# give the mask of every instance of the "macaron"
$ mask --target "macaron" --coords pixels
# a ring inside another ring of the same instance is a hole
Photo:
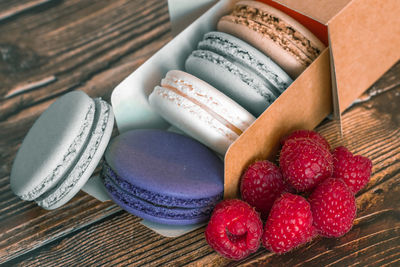
[[[81,91],[73,91],[62,96],[45,110],[35,122],[25,137],[17,153],[11,170],[10,183],[12,191],[23,200],[36,201],[38,205],[46,209],[55,209],[66,203],[80,190],[89,178],[98,164],[106,148],[112,133],[114,118],[111,106],[99,98],[93,99]]]
[[[167,131],[150,129],[141,129],[128,131],[114,138],[110,143],[105,153],[105,159],[101,175],[108,193],[115,203],[130,213],[147,220],[158,223],[173,225],[184,225],[204,222],[208,219],[213,208],[223,197],[224,179],[224,166],[222,161],[209,149],[197,141],[187,136]]]
[[[220,154],[224,155],[231,144],[255,121],[255,117],[227,96],[209,84],[192,75],[182,71],[172,70],[167,73],[165,78],[161,82],[161,86],[156,86],[149,97],[149,102],[153,109],[155,110],[170,123],[190,136],[196,139]]]
[[[198,50],[193,51],[186,61],[185,66],[186,71],[205,81],[224,93],[253,114],[253,115],[258,116],[292,83],[292,79],[274,62],[264,54],[245,42],[229,34],[221,32],[210,32],[205,34],[203,40],[198,43]]]
[[[325,45],[312,33],[297,21],[283,12],[265,4],[257,1],[239,1],[235,6],[231,14],[222,17],[217,24],[217,30],[231,34],[249,43],[270,57],[275,62],[279,65],[294,79],[299,76],[324,49]]]

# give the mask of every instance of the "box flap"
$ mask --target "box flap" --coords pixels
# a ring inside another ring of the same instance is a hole
[[[286,135],[296,129],[312,129],[320,123],[332,110],[332,94],[331,90],[329,50],[327,47],[322,53],[263,114],[231,145],[225,157],[225,185],[224,198],[234,198],[238,196],[240,178],[245,168],[254,161],[268,158],[273,161],[279,146],[279,141],[281,137]]]
[[[301,1],[297,0],[273,0],[296,11],[303,14],[308,16],[324,24],[327,24],[329,20],[330,20],[344,8],[351,0],[302,0]]]
[[[338,93],[340,113],[342,112],[360,95],[368,88],[392,66],[400,59],[400,5],[398,0],[387,0],[383,2],[380,0],[354,0],[349,4],[343,10],[328,23],[329,35],[334,68],[333,70],[335,74]]]

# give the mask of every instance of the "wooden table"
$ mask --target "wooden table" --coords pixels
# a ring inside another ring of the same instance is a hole
[[[334,239],[318,238],[312,242],[290,253],[281,256],[275,255],[262,248],[242,262],[232,262],[219,256],[207,244],[204,238],[204,227],[178,238],[164,238],[141,225],[138,218],[125,212],[110,202],[102,203],[82,191],[65,206],[53,211],[45,211],[33,203],[19,200],[10,190],[9,177],[12,161],[25,134],[36,118],[59,96],[73,90],[83,90],[93,97],[102,97],[109,102],[112,90],[117,84],[171,39],[167,1],[152,0],[124,1],[104,1],[13,0],[0,2],[0,263],[7,265],[37,266],[58,265],[74,266],[81,265],[178,265],[191,264],[200,266],[207,265],[267,264],[281,266],[305,265],[370,266],[400,266],[400,64],[393,66],[381,80],[371,87],[361,102],[348,109],[343,115],[344,139],[338,139],[337,130],[333,122],[326,120],[316,129],[328,138],[333,146],[345,143],[352,152],[370,157],[374,165],[371,181],[366,188],[357,194],[358,215],[352,230],[342,238]]]

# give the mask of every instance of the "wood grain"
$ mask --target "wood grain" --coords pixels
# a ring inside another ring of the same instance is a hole
[[[16,5],[6,5],[10,3],[0,3],[0,11],[1,9],[0,16],[0,21],[6,20],[12,18],[13,18],[21,14],[30,10],[32,10],[45,4],[49,3],[55,0],[33,0],[29,1],[25,0],[25,1],[20,0],[18,4]],[[5,4],[4,6],[1,4]]]
[[[311,266],[331,265],[336,266],[380,266],[390,263],[395,264],[400,254],[400,177],[399,173],[400,165],[400,138],[399,122],[382,120],[382,116],[389,115],[399,109],[400,87],[385,94],[377,96],[368,102],[355,106],[344,114],[343,119],[345,139],[337,140],[337,129],[334,122],[325,122],[318,129],[334,146],[345,144],[355,153],[369,156],[374,164],[373,174],[367,187],[357,195],[358,215],[352,230],[342,238],[334,239],[318,238],[312,242],[288,254],[279,256],[260,248],[258,252],[241,262],[234,262],[221,258],[209,248],[203,237],[204,227],[177,239],[163,238],[140,225],[137,218],[124,212],[120,212],[108,218],[77,231],[70,235],[22,256],[10,262],[23,266],[30,265],[115,265],[122,264],[145,265],[180,265],[191,264],[199,266],[244,265],[298,266],[302,265]],[[398,64],[391,75],[400,75],[400,64]],[[392,104],[392,109],[388,110],[388,99]]]
[[[0,81],[0,184],[0,263],[11,259],[115,213],[121,210],[111,203],[102,203],[83,193],[78,194],[73,200],[64,207],[55,211],[47,212],[39,208],[33,203],[21,201],[10,191],[9,176],[12,161],[22,139],[34,121],[59,95],[74,89],[82,90],[94,97],[101,97],[109,101],[112,90],[119,82],[140,65],[171,38],[169,34],[169,20],[166,2],[154,1],[94,1],[90,4],[80,1],[66,1],[52,6],[46,6],[38,13],[27,13],[16,20],[9,20],[0,26]],[[53,79],[38,85],[38,81],[43,81],[47,77],[54,77]],[[58,18],[65,17],[62,24]],[[19,94],[9,95],[19,90]]]
[[[9,179],[12,161],[25,134],[36,118],[59,96],[71,90],[82,90],[94,97],[102,97],[109,101],[112,90],[117,84],[171,39],[166,1],[101,1],[52,1],[40,4],[41,1],[31,1],[32,7],[27,6],[28,0],[0,2],[0,17],[11,10],[12,14],[0,23],[0,243],[0,264],[24,266],[79,266],[83,265],[106,266],[128,265],[207,266],[241,265],[250,266],[396,266],[400,265],[400,77],[400,62],[371,87],[358,103],[343,114],[344,137],[339,137],[338,126],[332,121],[326,120],[316,129],[328,138],[332,146],[345,145],[354,153],[370,157],[374,164],[372,177],[367,187],[357,194],[358,215],[352,230],[342,238],[333,239],[319,238],[285,255],[275,255],[262,248],[244,260],[235,262],[222,258],[209,247],[204,238],[204,227],[177,238],[163,238],[141,225],[138,218],[123,211],[111,203],[101,203],[81,191],[73,200],[63,207],[54,211],[46,211],[29,202],[21,201],[11,193]]]

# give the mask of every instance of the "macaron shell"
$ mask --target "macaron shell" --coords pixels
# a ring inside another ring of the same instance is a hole
[[[96,109],[94,124],[91,130],[91,134],[85,144],[85,148],[79,156],[79,159],[69,173],[53,188],[44,194],[36,200],[38,205],[46,209],[55,209],[63,205],[76,195],[81,188],[83,187],[94,171],[101,159],[110,139],[114,123],[114,117],[111,106],[101,99],[95,99]]]
[[[178,134],[159,130],[136,130],[123,133],[112,140],[105,153],[105,159],[110,168],[124,181],[142,190],[142,192],[137,193],[139,197],[149,202],[155,202],[160,206],[168,206],[195,207],[209,205],[204,199],[222,197],[223,187],[223,163],[212,151],[192,138]],[[132,194],[136,192],[118,181],[119,186]]]
[[[209,183],[206,187],[212,187],[207,189],[207,193],[197,198],[188,198],[187,195],[180,195],[175,192],[172,194],[165,194],[168,190],[161,192],[154,190],[153,186],[150,191],[147,185],[140,187],[139,179],[135,179],[132,183],[127,179],[123,178],[112,169],[107,162],[103,162],[101,175],[104,179],[106,178],[111,179],[116,186],[136,197],[158,206],[188,208],[195,208],[214,205],[222,198],[222,187],[219,182]],[[221,165],[220,160],[216,160],[215,163]],[[152,176],[161,176],[161,173],[156,174]],[[221,178],[222,176],[222,165],[221,167]],[[182,174],[177,173],[178,176],[182,176]],[[155,159],[149,159],[150,162]],[[172,185],[172,183],[168,185]]]
[[[79,154],[80,154],[90,133],[93,121],[95,109],[93,100],[84,93],[80,91],[76,91],[67,94],[61,97],[46,110],[42,114],[36,121],[26,136],[17,154],[12,167],[10,178],[11,188],[15,194],[25,200],[32,200],[38,197],[50,188],[57,184],[60,180],[75,163]]]
[[[213,31],[205,34],[203,40],[199,42],[197,49],[210,50],[223,56],[234,62],[237,62],[245,67],[255,73],[271,85],[270,89],[279,96],[293,81],[279,66],[263,53],[247,43],[238,38],[226,33]]]
[[[266,98],[260,94],[256,84],[257,78],[241,70],[234,65],[228,63],[229,65],[221,63],[221,58],[218,62],[195,56],[192,53],[185,62],[185,67],[186,71],[206,81],[223,92],[229,97],[236,101],[255,116],[259,116],[276,98],[272,93]],[[246,75],[248,80],[252,81],[251,85],[244,82],[240,77]],[[200,51],[202,52],[211,54],[211,52],[205,51]],[[238,74],[238,72],[242,72],[242,75]],[[262,82],[258,82],[259,85]]]

